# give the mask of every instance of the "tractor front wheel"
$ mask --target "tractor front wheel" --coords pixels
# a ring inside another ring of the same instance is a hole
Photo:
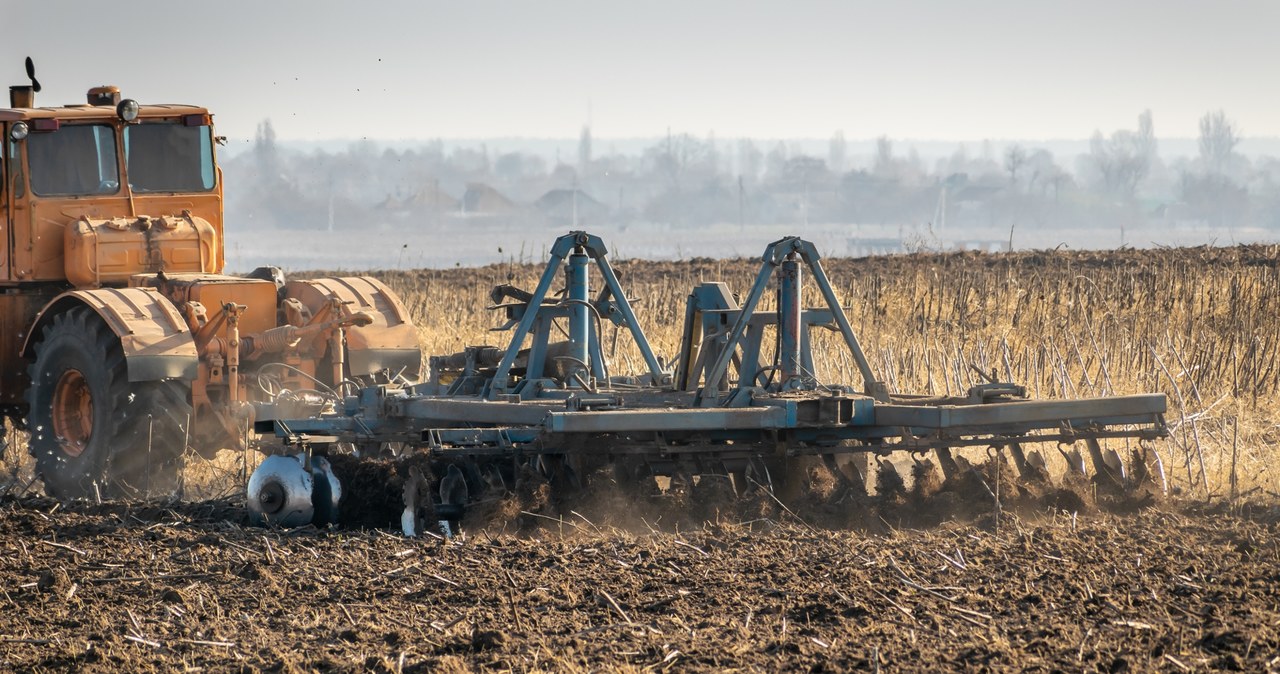
[[[35,348],[35,360],[29,371],[31,384],[28,394],[29,449],[48,493],[58,498],[168,495],[177,487],[191,410],[186,382],[175,380],[130,382],[120,340],[96,314],[84,306],[59,314],[45,327]]]

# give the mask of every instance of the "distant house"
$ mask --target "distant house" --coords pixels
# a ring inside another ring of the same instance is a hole
[[[560,226],[568,226],[600,223],[608,217],[609,208],[581,190],[582,189],[552,189],[540,197],[533,205],[534,209],[544,217],[548,223]]]
[[[472,216],[503,215],[515,213],[519,208],[508,198],[489,185],[482,183],[469,183],[460,201],[460,212],[464,215]]]
[[[459,201],[440,189],[438,183],[428,184],[409,196],[402,198],[389,195],[384,201],[376,206],[376,210],[402,215],[431,213],[438,214],[456,212],[459,208]]]
[[[984,204],[988,202],[995,196],[1005,190],[1004,186],[976,184],[969,184],[956,189],[949,198],[953,202],[959,204]]]
[[[458,210],[460,201],[440,189],[438,183],[432,183],[425,186],[405,200],[404,204],[408,209],[416,211],[426,211],[436,213],[452,212]]]

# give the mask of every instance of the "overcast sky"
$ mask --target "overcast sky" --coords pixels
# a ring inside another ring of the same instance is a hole
[[[141,102],[201,103],[213,109],[220,132],[242,141],[268,116],[282,139],[377,138],[575,137],[589,118],[596,138],[655,136],[671,131],[732,137],[828,137],[839,128],[850,140],[875,137],[960,140],[1076,138],[1135,126],[1138,113],[1150,107],[1158,136],[1195,136],[1197,119],[1207,110],[1223,108],[1248,136],[1280,136],[1280,1],[1086,0],[1055,2],[1012,0],[857,2],[685,0],[498,2],[220,0],[208,3],[176,1],[2,0],[5,28],[0,69],[10,84],[23,83],[22,56],[34,57],[44,104],[79,103],[87,87],[110,82]]]

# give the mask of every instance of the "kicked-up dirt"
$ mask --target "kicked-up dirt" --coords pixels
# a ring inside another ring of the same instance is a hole
[[[821,529],[803,516],[771,511],[754,521],[711,514],[698,525],[665,521],[623,531],[570,510],[516,527],[473,528],[463,540],[407,539],[384,530],[270,530],[246,527],[242,503],[61,505],[43,498],[5,499],[0,505],[0,669],[11,671],[146,672],[205,671],[833,671],[1280,671],[1280,510],[1274,504],[1215,508],[1171,501],[1124,517],[1097,513],[1077,516],[1049,509],[915,528],[882,517],[878,528]]]

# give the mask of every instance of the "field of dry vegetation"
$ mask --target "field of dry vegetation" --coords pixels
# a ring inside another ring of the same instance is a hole
[[[1171,438],[1156,444],[1178,495],[1122,517],[1095,509],[957,509],[926,518],[889,507],[880,495],[841,500],[817,482],[791,512],[761,497],[754,504],[664,497],[640,504],[603,489],[581,503],[548,504],[536,488],[519,493],[513,513],[477,513],[462,540],[410,539],[379,530],[263,530],[245,525],[240,457],[188,466],[188,501],[177,503],[60,504],[20,489],[30,469],[20,448],[9,449],[0,498],[0,669],[19,671],[852,671],[1280,671],[1280,285],[1280,245],[1110,252],[962,253],[822,260],[873,366],[895,392],[957,393],[978,382],[972,366],[1027,387],[1038,398],[1157,392],[1169,394]],[[377,273],[401,294],[415,317],[426,353],[449,353],[471,344],[505,344],[495,313],[485,309],[492,285],[507,282],[532,290],[542,265],[509,263],[478,268]],[[675,354],[686,295],[697,282],[717,280],[744,294],[760,266],[756,260],[693,260],[677,262],[613,261],[658,356]],[[642,362],[627,337],[604,334],[614,373],[639,370]],[[852,363],[835,356],[818,365],[823,381],[856,383]],[[870,517],[834,517],[831,510],[863,508]]]
[[[1172,439],[1161,451],[1178,487],[1201,496],[1245,495],[1280,492],[1280,258],[1280,245],[1112,251],[1104,252],[1049,251],[1007,254],[954,253],[821,260],[875,371],[895,392],[960,393],[980,381],[970,365],[1024,386],[1037,398],[1164,392],[1169,396]],[[475,268],[379,273],[400,294],[417,320],[427,353],[459,352],[465,345],[486,343],[505,346],[508,333],[489,333],[499,318],[486,307],[491,286],[509,282],[532,291],[543,268],[540,264],[504,264]],[[676,262],[614,261],[650,342],[660,357],[676,354],[686,295],[700,281],[724,281],[737,293],[746,294],[759,269],[760,261],[698,259]],[[623,364],[614,371],[640,371],[643,362],[625,334],[610,344]],[[857,382],[854,366],[843,353],[819,373],[828,382]],[[808,302],[819,305],[821,298],[811,291]]]

